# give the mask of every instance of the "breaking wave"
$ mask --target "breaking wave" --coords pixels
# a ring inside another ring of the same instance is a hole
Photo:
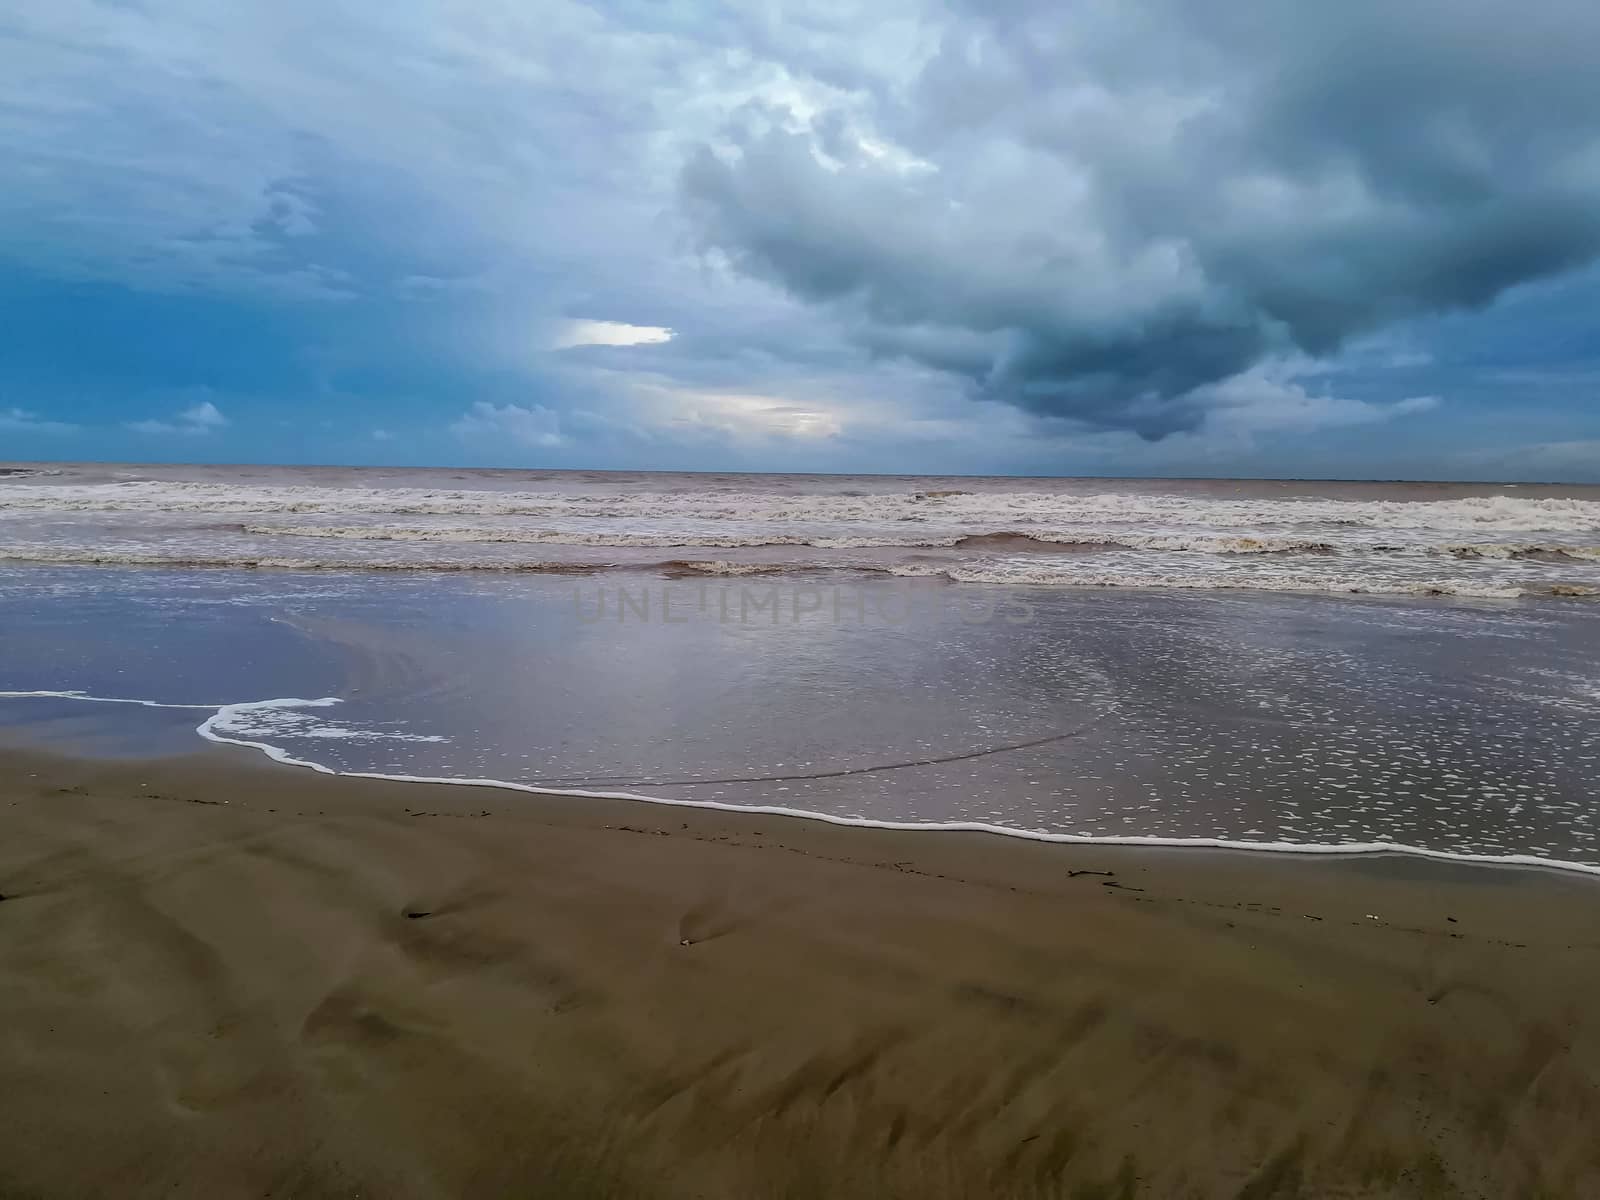
[[[1600,533],[1600,501],[1555,497],[1473,496],[1442,500],[1363,500],[1251,497],[1234,499],[1203,495],[1116,492],[1082,494],[1028,491],[833,493],[794,494],[763,491],[578,493],[309,486],[250,486],[190,481],[134,482],[100,484],[10,484],[0,491],[0,511],[255,514],[483,516],[553,516],[601,519],[681,519],[760,522],[941,521],[1006,529],[1018,524],[1053,525],[1103,521],[1240,527],[1316,524],[1383,529],[1494,529]]]
[[[914,535],[861,535],[695,532],[660,533],[469,526],[318,525],[248,524],[241,527],[246,534],[340,540],[480,544],[539,544],[608,547],[667,548],[679,547],[736,548],[803,546],[831,549],[869,549],[873,548],[1030,549],[1062,552],[1123,549],[1239,555],[1266,554],[1402,553],[1416,551],[1462,558],[1513,559],[1548,557],[1600,562],[1600,545],[1569,545],[1539,542],[1459,543],[1408,546],[1383,543],[1341,543],[1323,538],[1237,534],[1097,533],[1091,530],[998,530],[991,532]]]
[[[1397,595],[1502,599],[1543,596],[1575,598],[1600,596],[1600,581],[1530,579],[1512,582],[1481,578],[1387,577],[1362,570],[1359,563],[1323,574],[1189,571],[1171,561],[1184,557],[1176,554],[1145,566],[1137,556],[1126,556],[1115,566],[1096,557],[1026,555],[960,561],[883,563],[843,559],[796,559],[780,562],[752,562],[723,559],[672,559],[656,561],[598,562],[429,558],[370,558],[356,559],[250,555],[99,551],[94,549],[0,547],[0,561],[70,564],[201,568],[423,572],[476,572],[590,575],[611,572],[655,572],[667,577],[708,576],[734,577],[834,574],[886,575],[951,583],[1118,589],[1250,590],[1334,594]]]
[[[1600,499],[1507,494],[1451,495],[1407,485],[1370,485],[1363,494],[1264,484],[1150,484],[1098,490],[1092,481],[973,481],[965,487],[925,486],[874,478],[547,475],[545,491],[517,478],[517,490],[492,490],[486,475],[481,489],[386,485],[440,479],[438,472],[408,472],[375,486],[297,482],[331,477],[302,469],[266,468],[231,483],[222,468],[204,468],[210,478],[82,482],[89,469],[70,468],[54,481],[17,477],[0,481],[0,561],[185,567],[573,573],[647,569],[674,576],[758,576],[822,571],[871,572],[948,581],[1062,587],[1232,589],[1468,597],[1591,596],[1600,593]]]

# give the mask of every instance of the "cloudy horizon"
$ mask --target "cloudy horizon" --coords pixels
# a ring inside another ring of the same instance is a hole
[[[26,0],[0,23],[0,139],[12,170],[0,202],[0,458],[918,473],[1600,480],[1600,335],[1600,78],[1588,62],[1600,11],[1572,0],[1237,5],[1176,0],[1050,6],[1033,0],[792,4],[573,3],[366,6],[288,0],[271,6]]]

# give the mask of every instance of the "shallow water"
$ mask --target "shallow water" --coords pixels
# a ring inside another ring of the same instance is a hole
[[[0,698],[0,723],[70,741],[73,721],[92,722],[98,749],[170,748],[171,730],[197,727],[335,770],[506,782],[741,806],[777,807],[871,822],[978,824],[1040,834],[1344,847],[1382,842],[1466,855],[1518,855],[1600,866],[1594,783],[1600,763],[1600,609],[1588,602],[1340,599],[1252,592],[1094,592],[882,578],[672,579],[656,572],[572,578],[537,574],[314,572],[24,566],[0,569],[0,688],[215,706],[290,697],[340,700],[327,707],[136,710],[53,698]]]

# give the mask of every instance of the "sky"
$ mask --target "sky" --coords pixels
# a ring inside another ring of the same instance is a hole
[[[1587,0],[1259,0],[905,0],[780,2],[301,0],[17,0],[0,17],[0,459],[957,473],[1600,480],[1600,71],[1600,7]]]

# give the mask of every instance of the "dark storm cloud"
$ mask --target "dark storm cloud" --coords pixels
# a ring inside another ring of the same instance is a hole
[[[0,441],[12,455],[147,457],[148,428],[212,395],[229,424],[185,441],[198,454],[345,461],[558,461],[590,465],[1163,472],[1441,473],[1520,440],[1562,464],[1594,444],[1596,268],[1503,296],[1490,314],[1443,315],[1596,256],[1598,89],[1588,65],[1600,14],[1560,0],[1359,3],[1042,0],[484,0],[472,5],[247,0],[219,22],[212,0],[139,5],[59,0],[19,7],[0,42],[0,150],[15,167],[0,192],[0,307],[18,315],[0,333]],[[591,323],[673,330],[671,341],[574,344],[569,330]],[[1375,467],[1373,429],[1417,451]]]
[[[1591,60],[1600,38],[1600,7],[1563,0],[1239,5],[1207,0],[1137,0],[1063,7],[1040,0],[1003,0],[926,14],[938,40],[912,71],[796,105],[747,109],[719,143],[699,148],[683,170],[682,191],[701,237],[736,267],[834,313],[866,348],[964,377],[978,393],[1041,412],[1154,438],[1202,424],[1213,386],[1278,353],[1331,354],[1352,338],[1418,315],[1485,305],[1510,287],[1582,265],[1600,255],[1600,77]]]

